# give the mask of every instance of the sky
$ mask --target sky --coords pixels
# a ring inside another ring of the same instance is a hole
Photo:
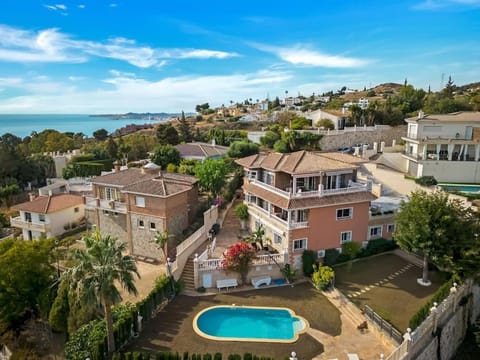
[[[317,0],[313,1],[189,0],[178,1],[164,0],[2,0],[0,4],[0,114],[90,114],[136,112],[165,112],[194,111],[195,105],[207,102],[212,106],[229,105],[231,101],[253,100],[302,94],[307,96],[341,88],[363,89],[385,82],[403,83],[405,79],[417,88],[438,90],[450,75],[457,85],[480,81],[480,0],[413,0],[391,1]]]

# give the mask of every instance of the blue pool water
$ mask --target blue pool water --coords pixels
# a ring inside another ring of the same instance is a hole
[[[292,316],[292,314],[288,309],[278,308],[262,308],[234,306],[219,306],[207,309],[203,312],[199,313],[194,321],[195,328],[195,321],[201,336],[214,337],[219,340],[256,341],[282,341],[289,342],[294,341],[298,338],[298,333],[304,331],[307,325],[306,321],[300,317]]]
[[[478,185],[456,185],[444,184],[440,184],[440,186],[443,190],[452,192],[455,191],[469,193],[480,193],[480,186]]]

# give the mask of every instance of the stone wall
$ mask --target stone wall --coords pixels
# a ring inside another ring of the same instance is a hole
[[[118,213],[116,216],[113,212],[104,213],[102,210],[99,210],[99,224],[97,224],[98,228],[101,229],[102,234],[107,234],[114,237],[118,238],[119,241],[126,242],[127,238],[126,215]]]
[[[134,255],[142,256],[160,260],[163,261],[163,253],[154,242],[155,236],[157,232],[163,232],[164,228],[164,220],[158,217],[150,216],[143,214],[130,213],[131,221],[132,250]],[[155,223],[155,229],[151,229],[150,223]],[[144,227],[139,226],[139,221],[143,221]]]
[[[320,142],[320,146],[323,151],[335,151],[340,148],[347,147],[360,143],[367,143],[371,145],[375,142],[379,144],[384,141],[386,146],[391,146],[394,139],[398,145],[398,143],[402,136],[406,136],[407,126],[388,127],[386,126],[380,126],[373,130],[366,130],[360,126],[354,131],[332,131],[328,134],[324,134]]]

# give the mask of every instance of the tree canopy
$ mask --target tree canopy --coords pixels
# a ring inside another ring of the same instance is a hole
[[[158,145],[154,150],[152,156],[151,154],[151,159],[155,164],[160,165],[165,170],[169,164],[180,165],[181,157],[179,151],[172,145],[167,144],[165,145]]]
[[[430,193],[420,190],[411,193],[407,202],[402,202],[396,217],[396,224],[395,239],[402,249],[424,256],[424,265],[429,261],[442,268],[461,275],[474,271],[468,261],[469,255],[474,249],[478,252],[480,248],[474,243],[478,241],[478,230],[479,216],[469,208],[465,208],[458,199],[449,199],[448,194],[440,191]],[[428,282],[428,268],[424,266],[423,281]]]
[[[195,175],[199,180],[199,184],[202,189],[211,193],[214,198],[216,198],[225,184],[226,182],[226,176],[229,171],[229,167],[223,159],[208,159],[201,163],[197,164],[195,168]]]
[[[157,128],[156,135],[157,139],[160,144],[165,144],[176,145],[180,142],[179,137],[177,130],[173,127],[171,123],[165,123],[163,124],[159,124]]]
[[[227,153],[228,156],[232,158],[240,158],[256,154],[258,154],[259,150],[259,149],[258,145],[250,142],[244,141],[236,141],[231,144]]]

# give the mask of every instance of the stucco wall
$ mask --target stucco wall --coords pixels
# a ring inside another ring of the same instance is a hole
[[[423,161],[423,173],[420,175],[427,176],[434,176],[437,181],[442,182],[478,183],[480,183],[480,162],[468,161]]]
[[[70,226],[73,224],[77,225],[84,219],[85,215],[85,207],[82,203],[80,205],[59,211],[51,214],[47,214],[45,218],[45,223],[50,225],[50,232],[51,236],[60,235],[66,231],[65,226]],[[76,207],[79,211],[74,211]]]

